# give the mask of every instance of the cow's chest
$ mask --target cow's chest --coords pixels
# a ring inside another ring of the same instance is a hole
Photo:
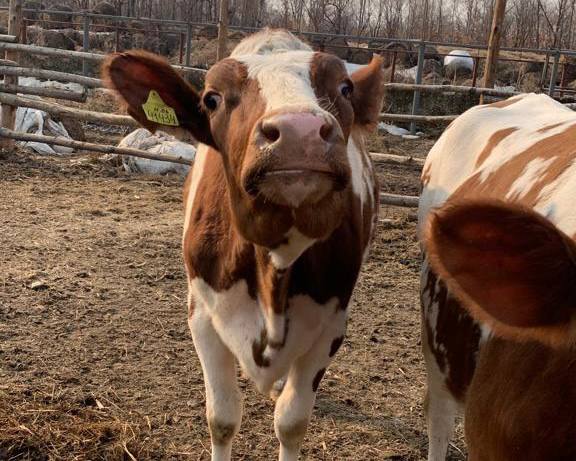
[[[346,311],[338,308],[339,304],[335,297],[324,304],[318,304],[305,294],[290,297],[284,319],[285,333],[284,343],[265,359],[266,363],[262,364],[262,340],[266,333],[266,320],[268,309],[249,295],[246,282],[242,279],[226,290],[217,292],[199,277],[190,281],[190,292],[194,302],[194,311],[201,310],[210,317],[214,327],[223,342],[236,357],[243,370],[255,383],[262,392],[267,392],[275,382],[285,376],[291,366],[296,360],[310,350],[326,328],[334,322],[341,322],[346,315]]]

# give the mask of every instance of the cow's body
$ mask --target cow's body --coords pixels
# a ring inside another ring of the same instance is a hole
[[[367,152],[355,151],[355,155],[364,156],[365,167],[358,172],[369,178],[369,182],[359,179],[359,186],[368,202],[363,205],[354,191],[350,190],[351,213],[328,239],[315,245],[300,256],[291,268],[290,282],[287,287],[287,306],[282,312],[274,313],[260,298],[270,297],[270,293],[261,293],[273,288],[273,280],[268,287],[260,285],[259,274],[274,269],[272,262],[259,259],[258,250],[235,232],[228,206],[230,201],[224,181],[221,157],[214,151],[204,146],[198,152],[193,170],[188,178],[185,195],[186,211],[186,223],[184,231],[184,256],[189,275],[191,316],[207,316],[221,340],[237,359],[243,370],[253,381],[261,392],[268,393],[275,382],[286,376],[296,360],[317,348],[327,353],[333,341],[342,338],[345,332],[346,310],[371,233],[371,226],[376,198],[374,186],[375,180]],[[269,324],[274,322],[282,324],[282,347],[271,351],[261,342]],[[316,373],[327,365],[329,353],[320,362],[312,361]],[[288,236],[287,253],[300,244],[297,238],[294,244]],[[212,203],[212,210],[206,210],[208,202]]]
[[[427,415],[430,444],[428,460],[444,461],[456,414],[465,408],[466,435],[471,461],[566,460],[576,458],[576,418],[572,417],[576,396],[574,392],[576,355],[565,344],[567,318],[516,318],[525,306],[527,317],[538,310],[540,299],[552,299],[551,313],[558,303],[553,292],[545,294],[545,285],[560,284],[571,275],[570,253],[566,258],[567,270],[553,277],[561,263],[547,260],[552,254],[551,249],[532,259],[531,251],[547,244],[546,231],[556,238],[563,233],[569,237],[558,247],[570,249],[576,234],[576,164],[576,113],[543,95],[523,95],[503,102],[474,108],[454,121],[429,154],[422,176],[423,188],[419,213],[419,234],[427,250],[421,276],[422,340],[428,375]],[[576,279],[568,281],[558,299],[565,300]],[[430,218],[439,207],[443,207],[434,220]],[[475,321],[463,307],[474,313]],[[468,262],[461,259],[462,254],[467,254]],[[516,224],[525,220],[524,228]]]
[[[242,405],[237,381],[236,360],[262,393],[278,392],[275,413],[275,430],[280,443],[280,460],[296,460],[311,415],[319,382],[342,342],[345,333],[348,304],[371,239],[378,207],[378,188],[370,157],[363,145],[364,131],[376,122],[382,95],[381,61],[377,59],[364,69],[349,77],[340,59],[314,51],[287,32],[265,31],[241,41],[230,57],[210,69],[202,97],[184,87],[189,100],[201,99],[202,113],[191,113],[177,99],[155,74],[166,72],[170,81],[172,72],[145,55],[145,72],[153,67],[154,73],[132,88],[125,82],[131,78],[125,66],[141,68],[141,55],[120,55],[109,66],[110,79],[130,105],[132,115],[146,125],[149,121],[139,109],[150,86],[171,104],[179,121],[193,120],[187,128],[201,141],[184,193],[185,207],[183,250],[189,285],[189,324],[205,377],[208,421],[212,438],[213,460],[230,460],[232,440],[241,423]]]

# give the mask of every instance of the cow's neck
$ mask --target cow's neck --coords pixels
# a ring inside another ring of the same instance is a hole
[[[291,276],[291,267],[283,269],[276,268],[272,263],[267,249],[260,247],[256,247],[257,275],[257,280],[259,304],[265,319],[266,327],[266,331],[267,345],[273,349],[277,349],[282,347],[285,341],[286,329],[286,312],[288,308],[288,295]]]

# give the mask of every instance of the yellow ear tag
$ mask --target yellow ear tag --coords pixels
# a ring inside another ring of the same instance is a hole
[[[150,90],[147,101],[141,106],[148,120],[162,125],[173,126],[180,126],[174,109],[166,104],[155,90]]]

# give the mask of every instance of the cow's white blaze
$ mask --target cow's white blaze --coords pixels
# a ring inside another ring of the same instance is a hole
[[[309,51],[287,51],[270,55],[259,55],[261,54],[234,56],[234,58],[244,64],[248,71],[248,77],[257,81],[260,89],[260,94],[266,104],[266,112],[271,112],[277,110],[288,111],[292,108],[296,111],[307,110],[317,113],[327,114],[319,105],[313,88],[310,76],[310,67],[314,53]]]

